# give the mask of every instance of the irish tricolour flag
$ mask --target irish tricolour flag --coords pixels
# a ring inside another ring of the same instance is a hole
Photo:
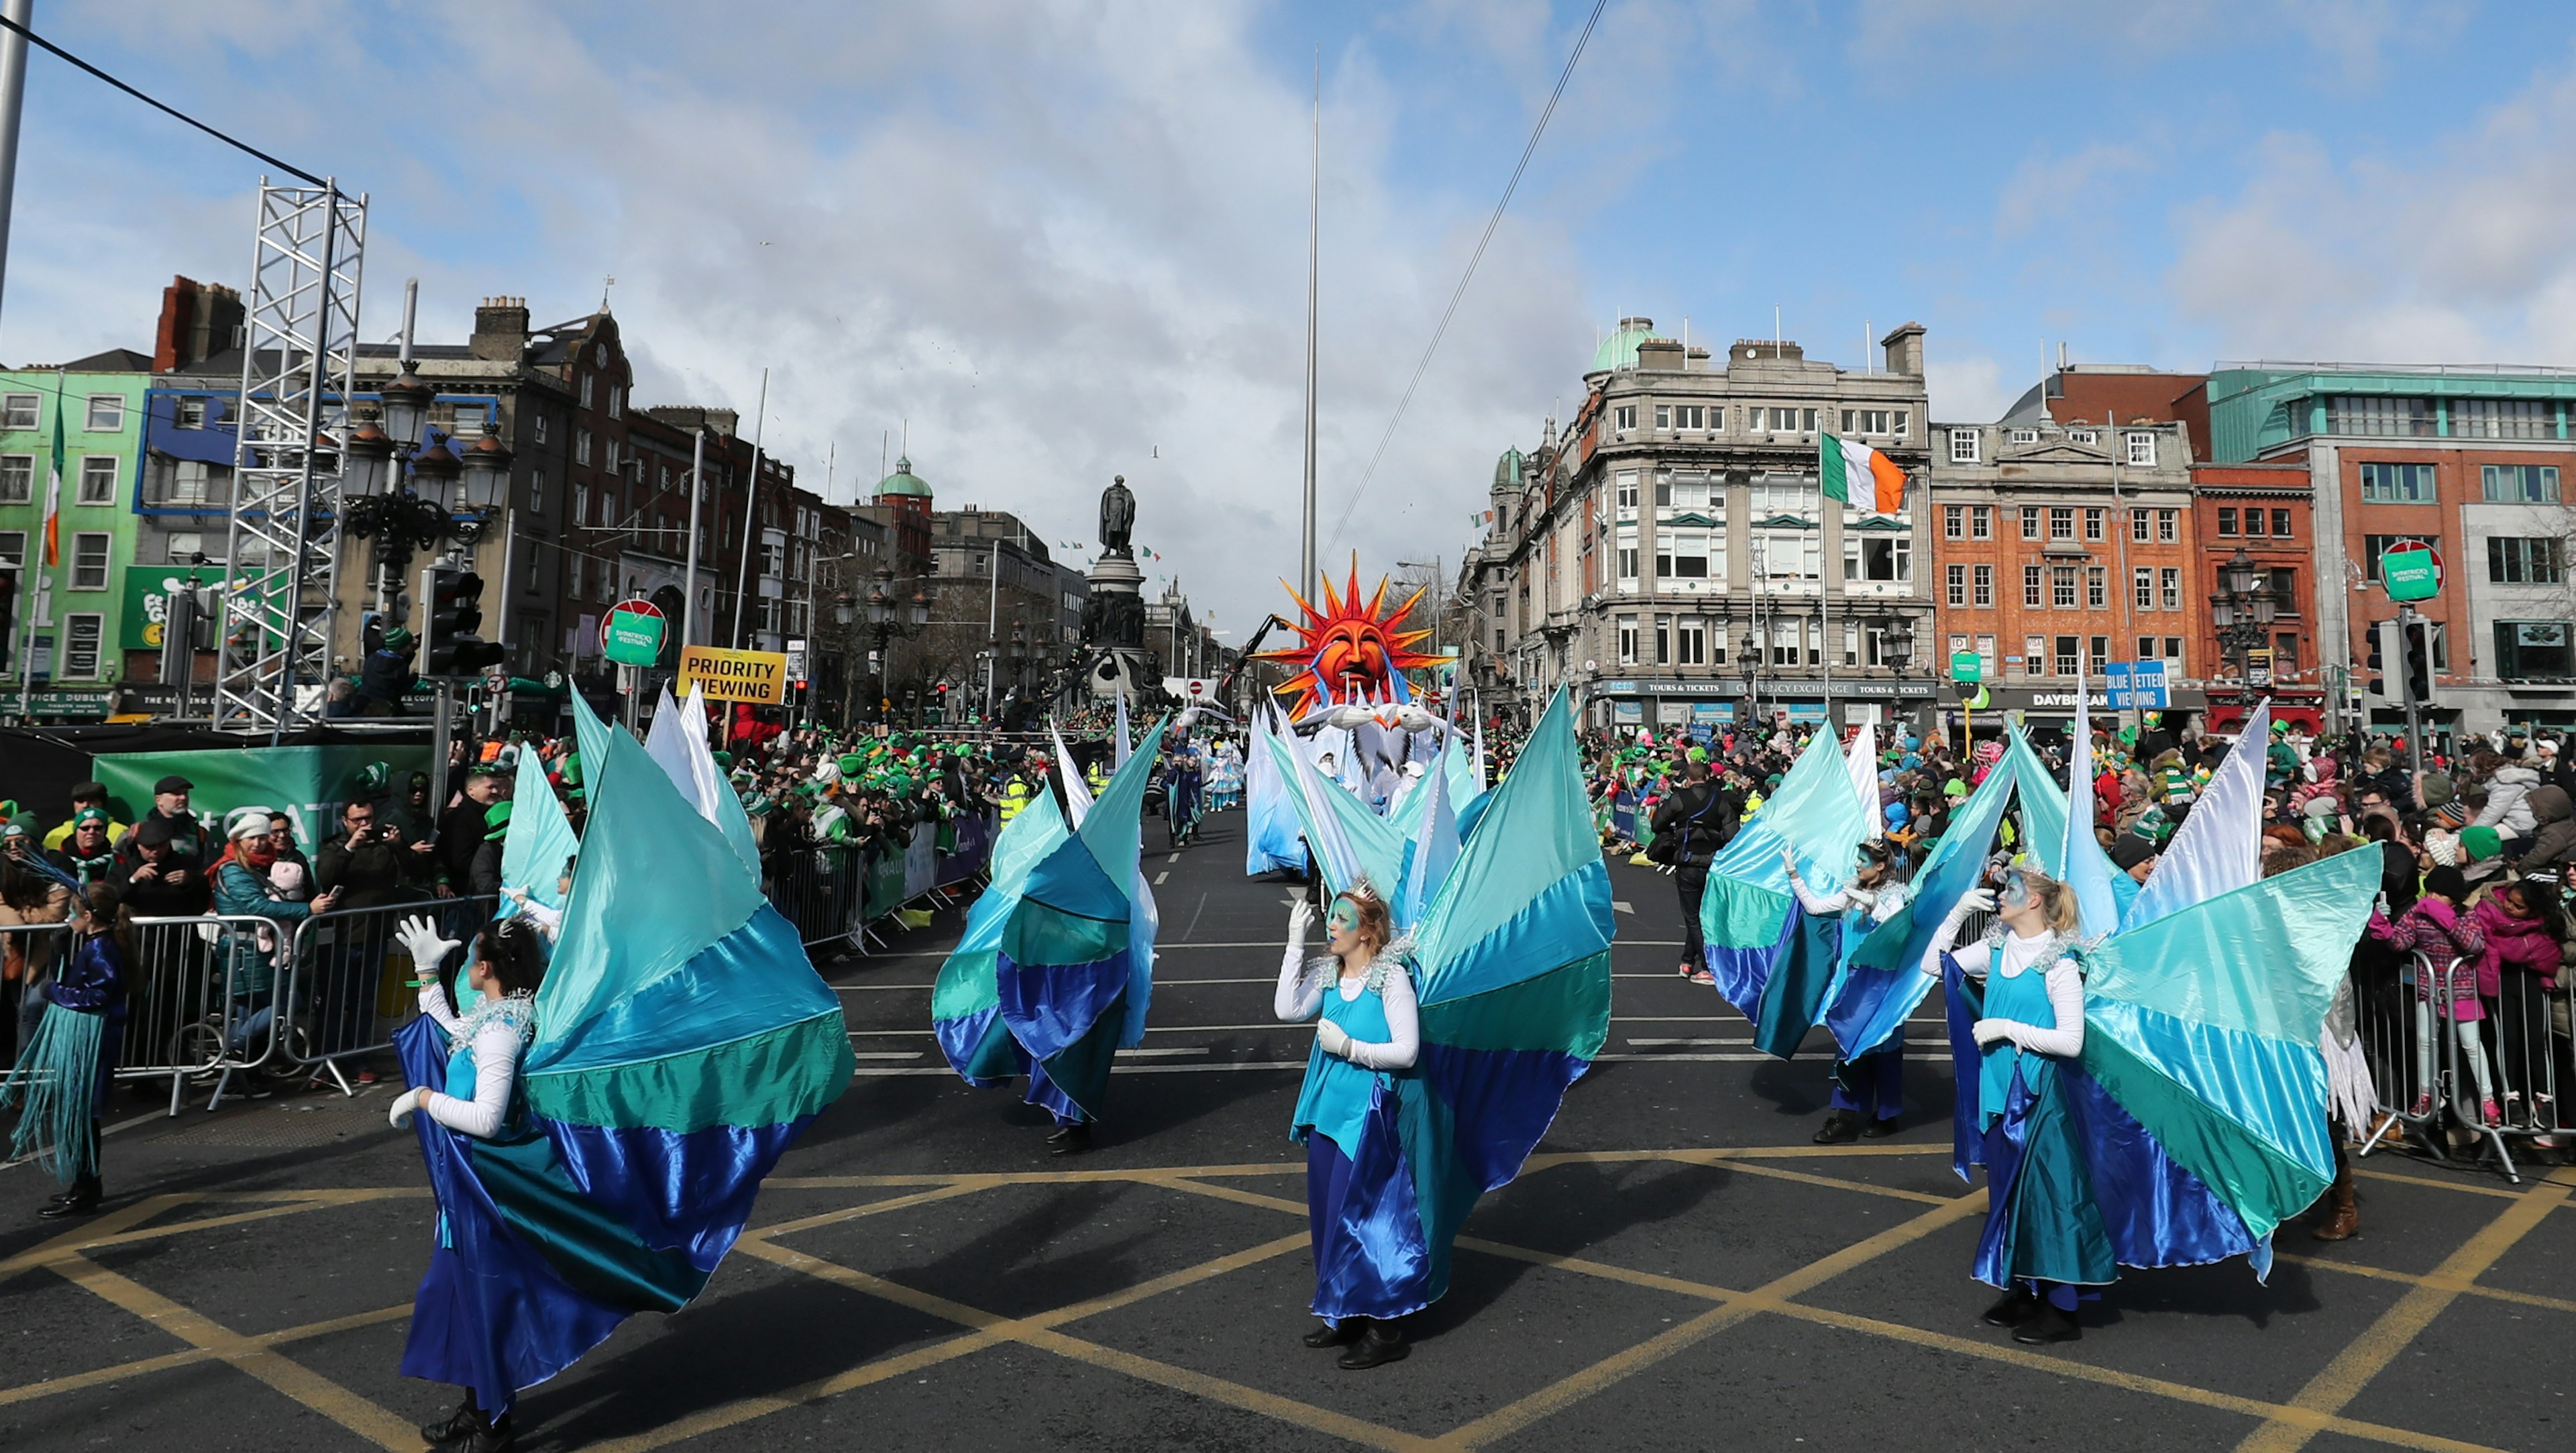
[[[1867,487],[1865,508],[1882,514],[1902,511],[1906,477],[1903,469],[1879,451],[1862,443],[1821,434],[1819,474],[1823,495],[1850,504],[1855,482]]]

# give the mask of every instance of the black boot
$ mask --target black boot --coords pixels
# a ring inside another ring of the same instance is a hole
[[[39,1218],[51,1220],[90,1215],[98,1210],[104,1192],[97,1175],[80,1176],[64,1195],[45,1204],[36,1213]]]
[[[2041,1301],[2025,1287],[2016,1287],[1987,1309],[1979,1318],[1986,1325],[2003,1328],[2014,1328],[2028,1320],[2040,1309]]]
[[[1369,1319],[1364,1334],[1337,1359],[1337,1366],[1345,1370],[1364,1370],[1402,1359],[1409,1354],[1409,1348],[1398,1325],[1393,1320]]]
[[[2043,1301],[2037,1312],[2015,1329],[2013,1337],[2016,1342],[2034,1345],[2080,1340],[2081,1331],[2071,1315]]]
[[[1897,1118],[1872,1118],[1861,1126],[1862,1137],[1874,1139],[1895,1135],[1900,1127]]]
[[[1343,1318],[1338,1324],[1330,1321],[1322,1322],[1302,1338],[1304,1346],[1318,1349],[1349,1344],[1363,1336],[1367,1318]]]
[[[506,1413],[496,1420],[485,1421],[478,1418],[476,1427],[461,1441],[453,1445],[460,1453],[510,1453],[515,1447],[515,1430],[510,1416]]]
[[[1813,1135],[1813,1144],[1837,1144],[1855,1142],[1859,1137],[1859,1128],[1856,1113],[1850,1110],[1837,1109],[1830,1112],[1822,1127]]]
[[[453,1413],[444,1419],[420,1425],[419,1431],[424,1440],[433,1447],[442,1447],[461,1442],[484,1428],[485,1423],[470,1392]]]
[[[1092,1129],[1088,1121],[1062,1127],[1048,1138],[1051,1155],[1060,1157],[1088,1153],[1092,1148]]]

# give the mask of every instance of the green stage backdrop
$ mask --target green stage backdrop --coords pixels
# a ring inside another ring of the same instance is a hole
[[[429,748],[388,744],[380,745],[287,746],[236,750],[200,750],[98,755],[92,759],[96,779],[108,787],[116,821],[132,822],[151,809],[153,783],[175,773],[192,781],[191,808],[212,831],[220,831],[224,814],[239,806],[258,805],[289,812],[294,817],[299,844],[309,852],[318,850],[335,821],[340,804],[355,795],[358,776],[370,762],[384,762],[396,779],[406,772],[429,769]]]

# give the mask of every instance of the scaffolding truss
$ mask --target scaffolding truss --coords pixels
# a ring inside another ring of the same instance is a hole
[[[328,672],[339,531],[340,451],[354,371],[367,200],[339,192],[335,186],[273,186],[262,180],[246,313],[225,599],[212,711],[217,729],[275,734],[319,717]]]

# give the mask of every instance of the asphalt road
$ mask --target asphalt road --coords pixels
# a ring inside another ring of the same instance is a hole
[[[928,993],[955,914],[871,957],[824,964],[847,1006],[860,1077],[781,1165],[745,1240],[698,1303],[670,1318],[642,1317],[522,1405],[523,1448],[1707,1448],[2568,1448],[2576,1387],[2576,1178],[2506,1180],[2376,1156],[2366,1167],[2363,1238],[2330,1248],[2289,1227],[2268,1287],[2241,1264],[2132,1276],[2083,1309],[2084,1340],[2034,1352],[1975,1322],[1991,1295],[1966,1277],[1984,1196],[1948,1169],[1949,1075],[1938,1056],[1909,1063],[1909,1127],[1889,1141],[1815,1148],[1826,1062],[1757,1056],[1741,1016],[1674,974],[1679,930],[1669,878],[1614,864],[1621,933],[1611,1042],[1518,1182],[1483,1201],[1462,1239],[1451,1295],[1415,1320],[1409,1361],[1357,1375],[1298,1345],[1310,1291],[1301,1153],[1285,1136],[1310,1033],[1268,1022],[1287,895],[1243,877],[1237,816],[1176,857],[1149,855],[1165,927],[1148,1043],[1122,1059],[1094,1154],[1070,1162],[1045,1155],[1046,1118],[1008,1092],[968,1090],[944,1069],[928,1031]],[[434,1217],[412,1139],[384,1126],[388,1086],[161,1115],[138,1097],[106,1143],[110,1208],[71,1233],[26,1216],[52,1186],[31,1166],[0,1175],[0,1449],[406,1449],[452,1394],[395,1372]]]

